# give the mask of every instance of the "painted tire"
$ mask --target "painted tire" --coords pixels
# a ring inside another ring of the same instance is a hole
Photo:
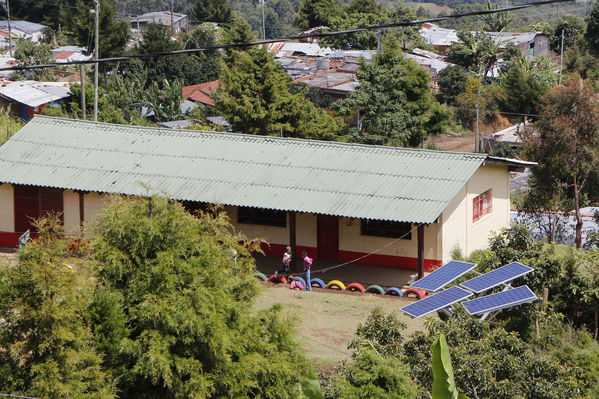
[[[366,291],[364,286],[362,284],[358,283],[350,283],[346,288],[346,290],[363,293]]]
[[[325,288],[343,290],[347,289],[346,288],[343,282],[342,282],[338,280],[332,280],[326,284]]]
[[[403,297],[414,297],[418,299],[418,300],[422,299],[426,296],[426,292],[422,290],[414,288],[409,288],[404,291]]]
[[[262,281],[266,281],[267,280],[267,276],[265,274],[261,273],[255,273],[254,276],[255,277]]]
[[[403,296],[402,292],[399,288],[393,287],[391,287],[384,292],[385,295],[402,296]]]
[[[287,280],[284,276],[280,275],[276,276],[274,275],[272,275],[266,280],[273,283],[276,283],[287,284]]]
[[[305,286],[306,288],[306,283],[304,279],[301,277],[297,276],[293,276],[292,275],[291,280],[295,280],[301,282],[304,288]]]
[[[311,278],[311,285],[312,287],[321,288],[325,288],[326,285],[323,280],[316,278]]]
[[[382,287],[381,287],[378,285],[371,285],[367,287],[366,290],[367,293],[384,294],[385,292]]]

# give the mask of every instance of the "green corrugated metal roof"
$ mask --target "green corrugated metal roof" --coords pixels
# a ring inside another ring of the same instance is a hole
[[[0,182],[133,195],[147,195],[146,187],[175,199],[372,219],[401,221],[417,223],[431,223],[437,218],[460,189],[485,160],[487,155],[362,145],[226,133],[190,131],[118,125],[49,117],[37,116],[0,148]]]

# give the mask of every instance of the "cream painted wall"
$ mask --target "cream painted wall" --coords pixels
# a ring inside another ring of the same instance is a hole
[[[450,260],[450,253],[457,245],[465,256],[476,250],[486,248],[488,244],[488,239],[492,233],[504,227],[508,227],[510,219],[509,174],[507,166],[487,164],[478,169],[442,214],[442,250],[443,262]],[[489,189],[491,190],[492,212],[475,222],[472,221],[473,213],[473,199]]]
[[[14,232],[15,223],[14,216],[14,195],[13,188],[11,184],[6,183],[4,184],[0,184],[0,231],[10,232]]]
[[[271,243],[276,244],[289,245],[289,219],[287,216],[287,227],[279,227],[240,223],[237,222],[237,207],[231,206],[226,206],[225,209],[236,231],[244,233],[249,239],[260,238],[264,239]],[[296,213],[296,244],[302,246],[317,247],[316,226],[317,215],[301,213]]]
[[[92,193],[86,193],[84,196],[84,222],[88,223],[92,221],[97,214],[107,207],[110,201],[110,196],[106,194]]]
[[[360,219],[340,218],[340,230],[339,241],[340,250],[367,253],[382,247],[392,241],[392,238],[369,236],[361,235]],[[414,229],[410,240],[404,239],[400,240],[386,248],[381,250],[376,254],[417,258],[417,233]],[[425,244],[425,259],[437,259],[437,241],[439,224],[435,223],[425,227],[425,236],[424,240]]]
[[[63,193],[63,216],[64,222],[65,234],[69,236],[77,235],[80,231],[80,222],[79,199],[79,193],[69,190],[65,190]]]

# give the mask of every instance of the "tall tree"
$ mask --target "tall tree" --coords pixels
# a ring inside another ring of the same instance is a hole
[[[541,116],[535,126],[536,135],[529,135],[525,144],[525,153],[529,159],[538,162],[538,166],[532,168],[532,190],[549,201],[560,193],[565,192],[570,200],[563,203],[561,211],[569,211],[574,207],[576,222],[576,233],[575,240],[577,248],[582,248],[582,233],[583,221],[580,209],[584,200],[584,193],[589,191],[588,183],[599,171],[599,97],[589,84],[579,78],[575,78],[563,86],[557,86],[549,91],[543,102]]]
[[[304,0],[294,18],[294,24],[300,29],[305,30],[309,28],[323,26],[329,26],[332,19],[344,17],[344,4],[339,0]]]
[[[257,316],[251,308],[258,289],[253,276],[254,263],[249,251],[258,248],[244,237],[231,234],[231,226],[220,212],[193,215],[186,212],[181,204],[162,198],[121,199],[116,201],[101,214],[93,226],[93,255],[99,266],[96,273],[97,293],[94,297],[92,327],[109,363],[124,371],[117,382],[121,398],[238,398],[291,399],[302,397],[300,385],[311,375],[310,367],[298,351],[290,326],[281,319],[279,308],[271,308]],[[239,254],[235,267],[230,255],[233,248]]]
[[[501,32],[507,29],[511,23],[513,19],[509,12],[500,12],[486,15],[482,17],[483,20],[486,25],[486,30],[492,32]],[[497,5],[492,5],[489,0],[487,3],[487,11],[497,10],[500,7]]]
[[[216,97],[216,107],[231,124],[235,130],[244,133],[267,135],[279,135],[330,140],[341,130],[342,124],[339,119],[330,115],[325,111],[317,108],[306,98],[303,92],[291,94],[289,78],[268,50],[260,47],[251,49],[246,52],[233,52],[230,57],[230,62],[222,64],[221,80],[222,85]]]
[[[532,114],[537,112],[542,97],[547,91],[554,81],[555,74],[548,70],[544,72],[541,70],[535,70],[535,62],[530,62],[520,57],[513,61],[507,71],[502,71],[500,82],[505,91],[505,96],[502,102],[502,108],[507,111],[518,113]]]
[[[49,63],[51,60],[51,52],[47,45],[37,44],[29,40],[23,39],[19,39],[17,42],[17,49],[15,50],[14,57],[18,62],[18,66],[25,66],[45,64]],[[49,69],[32,69],[30,70],[15,71],[11,76],[13,80],[32,80],[43,81],[54,80],[54,76]]]
[[[490,36],[481,31],[477,32],[459,31],[457,35],[461,42],[453,45],[449,50],[447,58],[448,61],[464,67],[485,77],[495,64],[497,60],[497,56],[499,52],[499,44]]]
[[[130,36],[129,24],[124,20],[117,18],[113,0],[100,0],[100,14],[99,25],[100,29],[99,44],[99,48],[100,57],[108,57],[122,54],[124,47]],[[91,51],[94,51],[94,14],[90,12],[91,4],[82,0],[77,0],[75,6],[67,8],[68,15],[66,27],[77,43],[81,46],[87,48]]]
[[[466,69],[458,65],[452,65],[439,72],[437,76],[438,80],[439,92],[437,96],[438,100],[442,103],[450,104],[450,105],[454,104],[457,96],[466,90],[468,78],[470,75]]]
[[[576,44],[582,37],[585,32],[585,22],[582,18],[572,15],[562,17],[553,31],[550,40],[550,45],[551,49],[559,53],[561,50],[561,45],[562,31],[564,38],[563,43],[564,47],[564,51],[576,45]]]
[[[357,131],[354,139],[359,142],[403,146],[417,146],[421,144],[428,134],[426,125],[430,118],[436,102],[431,95],[429,87],[429,75],[421,68],[412,61],[402,57],[398,50],[386,47],[383,53],[377,55],[371,63],[362,62],[357,74],[360,84],[359,88],[348,97],[333,104],[334,108],[343,114],[354,114],[359,115]]]
[[[0,391],[50,399],[80,398],[107,399],[115,397],[108,373],[103,370],[101,357],[95,349],[93,337],[84,316],[92,291],[88,271],[68,257],[75,241],[63,238],[61,222],[57,215],[52,215],[38,221],[39,238],[29,244],[19,252],[19,266],[0,271],[0,320],[0,373]]]
[[[195,3],[193,7],[193,15],[196,20],[200,22],[210,22],[226,24],[230,22],[232,15],[232,9],[228,0],[195,0]]]
[[[584,34],[584,39],[588,48],[590,53],[599,58],[599,3],[595,3],[592,8],[591,13],[589,17],[587,26],[586,31]]]

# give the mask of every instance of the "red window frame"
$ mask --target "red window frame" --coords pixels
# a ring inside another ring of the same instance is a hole
[[[492,211],[492,203],[491,190],[487,190],[473,199],[473,222],[480,220],[484,216],[490,214]]]

